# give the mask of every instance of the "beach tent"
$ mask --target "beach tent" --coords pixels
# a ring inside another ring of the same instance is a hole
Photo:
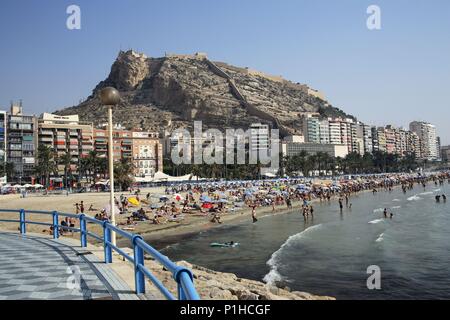
[[[17,185],[12,186],[12,188],[17,188],[15,189],[20,188],[24,188],[20,185],[16,184]]]
[[[39,188],[43,188],[44,186],[40,184],[35,184],[33,187],[37,189]]]
[[[27,188],[31,188],[34,186],[30,184],[26,184],[22,187]]]

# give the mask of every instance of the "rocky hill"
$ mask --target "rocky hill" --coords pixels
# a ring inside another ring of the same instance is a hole
[[[333,107],[327,102],[309,93],[306,86],[244,68],[239,68],[223,63],[210,61],[205,54],[185,55],[167,55],[161,58],[153,58],[131,51],[121,51],[113,65],[107,79],[99,83],[93,91],[92,95],[79,105],[55,112],[60,115],[79,114],[82,121],[91,121],[97,124],[106,122],[106,108],[101,105],[97,94],[100,89],[109,86],[114,86],[121,92],[122,103],[114,109],[114,121],[130,129],[140,127],[149,130],[159,131],[192,126],[193,120],[202,120],[204,127],[225,128],[246,128],[252,123],[258,122],[269,123],[275,128],[279,128],[283,135],[298,132],[301,115],[307,112],[317,112],[324,116],[348,116],[342,111]]]

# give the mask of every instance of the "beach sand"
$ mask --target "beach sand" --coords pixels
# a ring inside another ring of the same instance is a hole
[[[80,193],[76,194],[43,196],[30,194],[24,199],[18,194],[4,195],[0,196],[0,209],[16,209],[51,211],[55,210],[65,213],[75,213],[75,204],[84,201],[85,209],[85,214],[93,217],[97,213],[103,208],[108,205],[109,199],[109,193]],[[169,222],[164,224],[156,225],[149,221],[138,222],[131,232],[142,235],[148,241],[157,240],[161,240],[165,238],[177,237],[227,225],[245,222],[252,223],[251,214],[251,210],[244,206],[242,210],[221,215],[222,224],[214,223],[210,222],[210,216],[202,216],[199,214],[186,214],[184,220],[180,222]],[[287,212],[287,206],[275,206],[275,211],[270,207],[261,207],[257,208],[257,216],[272,214],[278,214]],[[35,222],[42,222],[51,223],[51,216],[47,215],[33,214],[27,214],[27,220]],[[164,187],[141,189],[141,199],[149,192],[153,195],[164,195]],[[0,222],[0,229],[18,231],[18,223]],[[27,231],[32,232],[41,233],[49,228],[44,226],[27,224]],[[116,223],[125,222],[130,213],[140,207],[130,207],[129,213],[122,215],[116,215]],[[0,219],[19,219],[18,213],[0,213]],[[101,227],[89,223],[88,229],[98,234],[102,234]],[[302,203],[298,201],[293,201],[293,209],[300,207]],[[129,197],[134,196],[125,192],[123,193],[115,193],[117,198],[122,194]],[[128,246],[128,241],[124,242],[118,238],[119,245],[124,246]],[[91,204],[97,211],[87,211]],[[185,192],[180,194],[185,197]],[[153,198],[153,202],[158,201]]]

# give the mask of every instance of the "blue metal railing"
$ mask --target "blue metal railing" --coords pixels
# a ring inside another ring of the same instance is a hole
[[[17,210],[0,209],[0,213],[15,213],[19,214],[19,220],[7,219],[0,219],[0,222],[19,223],[20,234],[26,234],[26,224],[49,226],[52,228],[53,239],[58,239],[60,236],[60,230],[80,233],[81,247],[87,247],[88,236],[103,242],[105,263],[112,263],[112,254],[113,250],[130,262],[134,264],[135,282],[135,290],[136,294],[141,294],[145,293],[145,278],[148,278],[165,297],[170,300],[177,300],[177,299],[151,272],[145,265],[144,260],[144,254],[147,253],[168,270],[172,275],[177,284],[177,292],[178,300],[198,300],[200,299],[193,282],[193,274],[189,269],[179,266],[163,255],[144,241],[141,236],[127,232],[117,227],[106,221],[101,221],[85,215],[84,214],[78,215],[53,211],[54,212],[21,209]],[[130,256],[111,242],[111,232],[115,232],[124,238],[129,240],[133,248],[133,256]],[[51,223],[37,222],[26,220],[27,214],[39,214],[51,216]],[[74,228],[67,226],[63,226],[59,224],[59,217],[64,217],[74,218],[79,221],[79,228]],[[103,235],[98,235],[92,232],[88,231],[87,222],[96,224],[102,227],[103,231]]]

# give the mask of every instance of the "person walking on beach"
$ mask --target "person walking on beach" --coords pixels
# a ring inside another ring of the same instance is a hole
[[[80,212],[80,208],[78,203],[75,204],[76,210],[76,211],[77,216]]]
[[[256,205],[254,204],[251,206],[252,210],[252,217],[253,223],[255,223],[259,220],[256,217]]]
[[[85,206],[84,208],[84,203],[82,200],[80,203],[80,210],[81,214],[84,214]]]
[[[342,212],[343,210],[343,200],[341,196],[338,200],[339,202],[340,211]]]

